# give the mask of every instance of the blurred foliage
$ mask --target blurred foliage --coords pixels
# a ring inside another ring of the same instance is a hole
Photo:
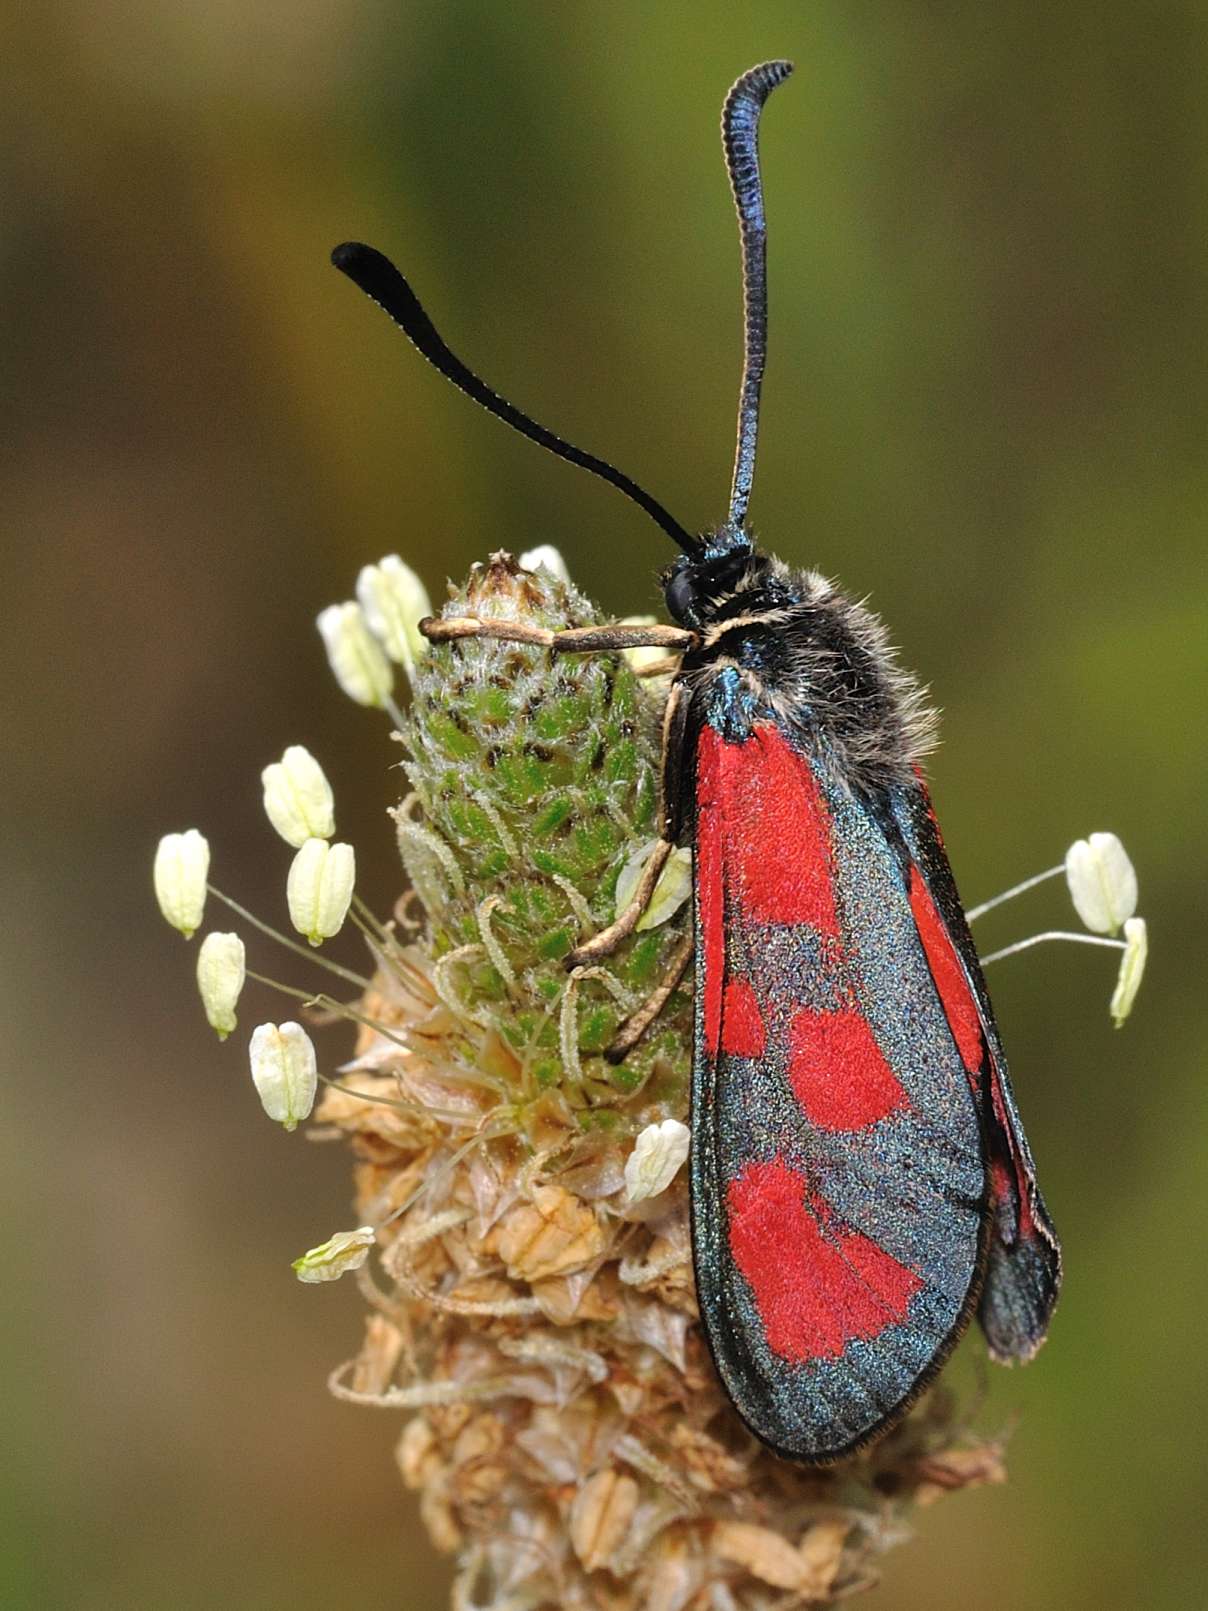
[[[357,841],[363,888],[387,907],[399,881],[385,809],[399,788],[387,732],[331,686],[311,620],[367,560],[397,548],[435,584],[493,548],[559,542],[581,586],[617,614],[653,607],[664,539],[611,493],[504,432],[445,387],[325,261],[338,239],[366,238],[399,257],[457,350],[518,402],[645,482],[686,524],[708,524],[724,508],[739,350],[737,246],[715,130],[722,95],[740,69],[775,53],[799,65],[765,122],[774,312],[755,523],[773,548],[870,593],[948,714],[934,784],[957,874],[974,899],[1056,861],[1073,836],[1110,826],[1135,855],[1152,936],[1151,972],[1132,1023],[1112,1033],[1104,957],[1088,948],[1025,954],[992,977],[1046,1193],[1066,1239],[1069,1280],[1050,1346],[1026,1374],[993,1373],[988,1421],[1021,1412],[1009,1487],[946,1505],[870,1606],[1186,1607],[1202,1598],[1205,1455],[1192,1412],[1205,1393],[1203,945],[1205,384],[1208,19],[1200,6],[850,5],[495,5],[486,0],[215,0],[195,8],[158,0],[51,0],[9,14],[4,58],[5,532],[4,1038],[11,1066],[5,1141],[12,1337],[4,1604],[41,1607],[441,1605],[444,1580],[395,1488],[388,1422],[328,1402],[322,1377],[356,1345],[356,1297],[293,1285],[288,1259],[349,1220],[347,1162],[261,1120],[235,1039],[220,1052],[192,995],[192,954],[158,922],[149,895],[149,853],[159,832],[198,823],[213,839],[219,879],[265,915],[280,916],[287,854],[259,820],[257,772],[290,741],[311,746],[337,781],[341,834]],[[988,945],[1063,918],[1056,886],[986,922]],[[249,998],[246,1027],[277,1008]]]

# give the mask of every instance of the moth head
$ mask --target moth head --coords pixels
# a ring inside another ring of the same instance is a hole
[[[734,525],[725,525],[716,532],[702,535],[699,553],[682,555],[664,571],[661,579],[667,608],[673,619],[685,626],[695,629],[710,622],[720,605],[732,595],[749,572],[754,554],[752,543],[747,533]]]

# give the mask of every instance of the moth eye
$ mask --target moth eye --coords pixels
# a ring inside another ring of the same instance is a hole
[[[686,622],[692,613],[695,597],[695,587],[688,572],[680,572],[671,578],[665,589],[665,597],[668,610],[677,621]]]

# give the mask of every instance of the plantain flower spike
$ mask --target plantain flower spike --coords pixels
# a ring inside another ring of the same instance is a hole
[[[419,621],[433,612],[430,599],[421,579],[396,553],[385,557],[376,564],[363,567],[359,573],[356,591],[368,627],[392,661],[403,666],[410,677],[418,660],[427,650],[427,642],[417,629]]]
[[[223,1041],[237,1028],[236,1006],[245,981],[246,973],[245,947],[240,937],[232,932],[211,932],[204,939],[199,950],[197,964],[198,987],[208,1022]]]
[[[1148,950],[1147,927],[1145,920],[1136,916],[1127,918],[1123,925],[1124,946],[1117,982],[1110,1004],[1110,1010],[1116,1029],[1121,1028],[1131,1012],[1144,975]]]
[[[200,926],[204,913],[210,854],[208,842],[198,830],[191,829],[184,832],[165,835],[159,841],[154,862],[153,879],[155,892],[161,912],[168,923],[190,939]]]
[[[1138,894],[1137,878],[1132,863],[1120,840],[1113,832],[1097,832],[1071,845],[1065,859],[1066,877],[1072,901],[1080,919],[1090,931],[1101,934],[1116,934],[1136,910]]]
[[[535,646],[469,638],[434,646],[416,663],[411,702],[399,725],[406,785],[394,820],[410,893],[395,946],[378,951],[375,980],[360,1002],[357,1050],[315,1112],[318,1124],[343,1132],[354,1150],[358,1219],[376,1224],[380,1259],[360,1354],[332,1376],[337,1395],[404,1415],[396,1459],[435,1546],[459,1559],[454,1605],[662,1611],[829,1603],[869,1585],[918,1502],[1005,1477],[998,1440],[976,1438],[949,1376],[875,1448],[833,1471],[798,1472],[750,1440],[722,1392],[697,1320],[683,1166],[687,1155],[693,983],[670,984],[691,927],[682,856],[665,868],[653,925],[631,934],[598,965],[565,972],[568,952],[616,916],[619,878],[638,875],[657,832],[660,702],[621,657],[554,656]],[[547,560],[494,554],[447,603],[448,614],[515,619],[548,629],[595,624],[602,616]],[[661,989],[663,1008],[618,1062],[605,1055],[628,1018]],[[336,1246],[305,1258],[325,1273],[346,1255]]]
[[[661,688],[617,656],[552,656],[538,645],[468,637],[415,655],[408,710],[391,705],[391,665],[355,603],[323,612],[322,633],[344,687],[362,703],[383,703],[399,729],[406,785],[394,816],[408,892],[386,927],[357,901],[371,956],[371,979],[318,958],[361,992],[354,1001],[325,1000],[331,1015],[357,1025],[357,1043],[314,1114],[326,1134],[344,1133],[353,1152],[358,1228],[338,1233],[292,1262],[298,1280],[318,1284],[361,1269],[378,1248],[361,1351],[329,1378],[337,1396],[404,1414],[396,1461],[435,1546],[459,1559],[453,1604],[501,1611],[560,1604],[572,1611],[774,1611],[785,1604],[828,1604],[868,1587],[912,1510],[957,1487],[1005,1481],[1000,1440],[976,1437],[949,1377],[873,1448],[833,1471],[797,1472],[749,1438],[723,1392],[698,1321],[683,1169],[688,1153],[693,986],[682,965],[691,934],[687,852],[669,856],[641,925],[596,965],[565,968],[584,938],[609,925],[649,860],[657,830]],[[348,918],[356,873],[353,846],[335,842],[330,790],[314,758],[295,745],[263,773],[267,815],[295,851],[286,888],[292,925],[316,946]],[[519,620],[541,629],[588,626],[602,619],[553,558],[535,550],[526,569],[503,552],[474,567],[446,613]],[[250,1072],[265,1114],[291,1132],[311,1116],[319,1084],[316,1048],[298,1022],[259,1024],[249,1039]],[[168,836],[156,857],[156,890],[166,917],[188,934],[202,922],[209,849],[194,832]],[[209,933],[199,951],[198,984],[211,1025],[230,1034],[246,966],[238,935]],[[1112,1013],[1127,1014],[1143,963],[1144,925],[1127,913],[1125,953]],[[364,595],[407,580],[387,559],[361,584]]]
[[[342,690],[355,702],[367,707],[385,708],[393,690],[393,674],[391,665],[381,645],[371,632],[361,606],[354,600],[326,607],[317,618],[317,625],[324,642],[330,666]]]
[[[375,1232],[372,1226],[361,1226],[355,1230],[336,1233],[325,1242],[309,1250],[291,1264],[299,1281],[310,1284],[332,1282],[347,1272],[357,1270],[363,1266],[375,1241]]]
[[[294,744],[285,750],[280,760],[265,767],[261,773],[264,808],[269,821],[281,838],[297,850],[310,837],[329,839],[335,832],[333,791],[321,766],[305,747]]]
[[[266,1114],[291,1132],[311,1113],[317,1088],[317,1060],[314,1046],[306,1032],[295,1022],[260,1025],[252,1034],[249,1051],[252,1078]]]
[[[287,901],[291,921],[298,932],[304,935],[313,947],[340,932],[348,912],[355,881],[355,854],[352,845],[313,837],[307,839],[298,850],[291,865],[287,880]]]

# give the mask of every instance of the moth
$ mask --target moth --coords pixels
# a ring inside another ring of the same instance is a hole
[[[559,438],[490,389],[443,342],[401,273],[376,250],[351,242],[336,249],[332,261],[386,311],[434,367],[477,402],[546,449],[608,481],[647,512],[682,551],[662,576],[671,625],[557,630],[458,615],[427,619],[422,628],[433,642],[480,636],[543,646],[558,655],[661,645],[675,670],[664,718],[661,837],[633,900],[612,926],[571,953],[571,967],[602,957],[633,931],[673,845],[693,847],[695,1007],[690,1164],[692,1242],[701,1321],[722,1383],[744,1423],[778,1454],[814,1465],[836,1462],[894,1426],[942,1364],[976,1312],[993,1358],[1006,1363],[1030,1359],[1045,1338],[1061,1279],[1060,1251],[1021,1124],[994,1015],[920,767],[933,730],[918,683],[896,663],[881,621],[814,571],[793,569],[758,548],[747,528],[767,335],[766,228],[757,141],[762,106],[792,65],[771,60],[742,75],[723,104],[723,148],[740,224],[744,295],[744,358],[729,516],[716,529],[694,535],[618,469]],[[623,1056],[669,994],[669,984],[622,1030],[611,1056]]]

